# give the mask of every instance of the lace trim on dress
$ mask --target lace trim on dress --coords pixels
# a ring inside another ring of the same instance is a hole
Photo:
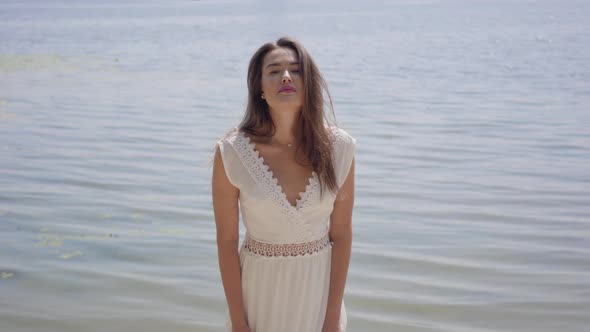
[[[226,139],[236,152],[244,167],[251,176],[258,187],[269,200],[273,201],[282,214],[289,217],[288,221],[298,226],[298,234],[293,234],[293,243],[305,242],[314,237],[309,228],[305,224],[303,218],[307,209],[313,205],[313,203],[320,200],[320,184],[318,174],[314,171],[309,179],[304,192],[300,193],[295,205],[291,204],[278,181],[274,176],[269,166],[264,163],[264,159],[255,148],[255,145],[246,134],[236,127]],[[329,129],[333,135],[332,140],[335,150],[337,149],[336,145],[342,140],[342,135],[334,127]]]
[[[300,210],[307,206],[314,196],[312,195],[315,193],[319,193],[319,181],[317,181],[316,176],[315,170],[312,174],[312,177],[308,178],[308,183],[304,191],[299,193],[298,197],[300,197],[296,199],[296,207]]]
[[[246,235],[243,245],[243,249],[255,254],[270,257],[289,257],[309,255],[320,251],[331,244],[328,233],[325,236],[318,240],[302,243],[277,244],[271,243],[260,242],[253,239],[250,236]]]
[[[238,134],[244,139],[235,141],[236,149],[239,151],[245,165],[252,175],[257,179],[259,184],[263,187],[264,192],[272,196],[274,200],[280,204],[282,211],[286,214],[291,214],[293,210],[298,211],[304,208],[309,202],[313,196],[311,194],[318,191],[319,187],[319,183],[316,178],[317,174],[314,170],[308,179],[308,183],[304,191],[298,193],[298,198],[296,198],[296,204],[292,205],[289,201],[280,184],[268,165],[265,164],[264,159],[256,148],[251,139],[242,132],[238,130]]]
[[[274,201],[281,214],[287,216],[289,221],[294,224],[302,226],[303,222],[300,215],[304,197],[307,202],[309,193],[303,193],[301,201],[298,206],[294,206],[288,201],[286,196],[279,185],[278,179],[274,178],[270,169],[263,161],[257,150],[254,149],[254,145],[247,136],[236,127],[234,133],[229,137],[229,141],[237,153],[244,167],[252,177],[257,186],[269,200]],[[311,235],[306,227],[297,227],[301,230],[300,234],[294,235],[294,242],[302,242],[310,238]],[[315,172],[309,182],[311,183],[315,182]]]

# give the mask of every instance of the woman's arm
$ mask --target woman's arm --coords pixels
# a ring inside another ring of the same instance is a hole
[[[340,189],[334,204],[334,208],[330,218],[330,228],[329,233],[330,239],[333,243],[332,250],[330,284],[327,309],[323,331],[338,331],[342,301],[348,270],[350,258],[352,238],[352,214],[354,202],[354,168],[355,162],[353,158],[347,177]]]
[[[231,184],[225,172],[222,162],[220,147],[216,146],[213,169],[212,180],[212,195],[217,235],[217,240],[219,267],[232,325],[234,330],[247,330],[247,322],[243,302],[241,282],[241,271],[238,253],[239,233],[239,214],[238,200],[239,190]]]

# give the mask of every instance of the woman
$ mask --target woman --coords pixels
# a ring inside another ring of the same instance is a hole
[[[227,321],[227,331],[270,332],[344,332],[347,322],[343,296],[349,263],[352,237],[351,223],[354,197],[354,154],[356,140],[343,130],[333,126],[324,125],[323,92],[327,92],[326,85],[312,59],[299,43],[289,38],[282,38],[273,43],[268,43],[259,48],[250,61],[248,72],[248,106],[241,124],[217,142],[212,177],[212,193],[217,235],[219,265],[229,313]],[[239,251],[239,209],[246,228],[246,236]]]

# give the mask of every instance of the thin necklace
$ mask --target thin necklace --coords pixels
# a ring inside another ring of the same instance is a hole
[[[273,143],[274,144],[282,145],[282,146],[286,145],[289,149],[290,148],[294,145],[290,142],[285,144],[283,143],[275,143],[277,142]]]

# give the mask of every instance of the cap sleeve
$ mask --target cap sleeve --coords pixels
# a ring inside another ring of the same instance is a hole
[[[355,155],[356,139],[343,129],[335,127],[333,129],[335,136],[334,156],[335,154],[335,170],[338,186],[342,186],[348,175]]]
[[[225,173],[230,183],[236,187],[238,187],[237,183],[236,172],[234,169],[240,162],[233,148],[225,137],[217,142],[217,146],[219,147],[220,151],[221,158]]]

